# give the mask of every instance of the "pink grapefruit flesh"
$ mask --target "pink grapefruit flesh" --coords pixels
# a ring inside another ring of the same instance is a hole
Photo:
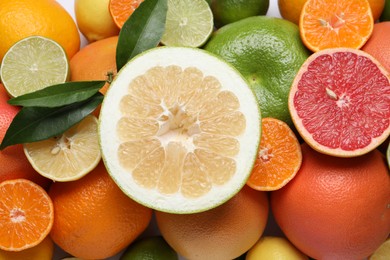
[[[363,51],[346,48],[334,48],[313,53],[302,66],[294,80],[290,91],[288,105],[295,126],[302,137],[313,149],[323,153],[339,157],[353,157],[367,153],[380,145],[390,135],[390,88],[389,75],[377,60]]]

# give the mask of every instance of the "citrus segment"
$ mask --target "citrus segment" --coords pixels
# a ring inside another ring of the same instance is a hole
[[[10,251],[19,251],[36,246],[49,234],[53,224],[54,214],[52,201],[44,189],[32,182],[24,179],[17,179],[13,180],[7,180],[0,183],[0,249]]]
[[[23,39],[14,44],[7,52],[2,60],[0,74],[2,82],[9,94],[14,97],[39,90],[48,86],[63,83],[68,79],[69,73],[69,66],[67,56],[64,49],[56,42],[48,38],[39,36],[32,36]]]
[[[191,212],[200,211],[219,205],[235,194],[244,185],[253,165],[260,135],[260,114],[254,95],[242,77],[231,67],[222,61],[202,50],[176,47],[159,47],[139,56],[128,64],[117,76],[106,95],[101,111],[99,132],[103,158],[110,173],[124,192],[139,202],[155,209],[172,212]],[[135,99],[138,103],[133,106]]]
[[[302,157],[300,145],[294,133],[287,124],[280,120],[272,118],[262,118],[262,133],[258,155],[250,177],[247,182],[248,185],[254,189],[267,191],[279,189],[288,183],[295,176],[299,169],[302,161]]]
[[[82,120],[79,124],[75,125],[60,136],[53,137],[46,140],[30,143],[25,143],[24,148],[25,154],[32,165],[40,174],[55,181],[71,181],[81,178],[95,168],[101,158],[97,134],[98,123],[97,118],[91,115]]]
[[[305,62],[294,80],[289,97],[289,108],[294,124],[305,141],[318,151],[335,156],[348,157],[361,155],[374,149],[387,139],[390,132],[390,102],[388,98],[390,94],[390,84],[387,72],[374,58],[362,51],[343,48],[335,48],[322,51],[315,53]]]
[[[304,5],[300,15],[300,20],[299,25],[302,40],[307,47],[313,51],[317,51],[328,48],[345,47],[360,49],[369,38],[372,32],[374,24],[373,18],[370,6],[368,0],[333,0],[329,1],[321,0],[308,0]]]
[[[140,4],[144,1],[142,0],[109,0],[109,11],[116,25],[121,29],[123,25],[126,21]]]
[[[376,250],[375,251],[369,258],[369,260],[385,260],[389,258],[390,256],[390,238],[389,238]]]
[[[171,46],[198,47],[204,44],[210,36],[213,30],[213,15],[209,5],[205,0],[168,0],[168,8],[165,29],[165,31],[162,37],[161,41],[164,45]]]

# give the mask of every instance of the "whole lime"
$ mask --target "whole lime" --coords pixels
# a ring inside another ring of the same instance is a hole
[[[260,15],[264,15],[267,13],[269,6],[269,0],[212,0],[210,1],[212,12],[213,12],[215,25],[218,27],[241,20],[248,17]]]
[[[146,237],[137,241],[133,243],[128,247],[120,258],[120,260],[146,260],[144,259],[153,260],[177,260],[178,256],[176,252],[172,249],[162,236],[153,236],[151,237]]]
[[[273,117],[281,120],[292,126],[292,122],[287,105],[289,91],[296,74],[303,63],[308,57],[310,53],[303,44],[300,38],[298,26],[286,20],[274,17],[260,16],[251,17],[226,25],[215,32],[205,47],[206,50],[219,56],[231,64],[246,78],[256,95],[261,109],[262,117]]]

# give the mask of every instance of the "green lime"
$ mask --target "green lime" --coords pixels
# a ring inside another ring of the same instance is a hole
[[[310,53],[305,47],[301,41],[298,26],[286,20],[278,18],[262,16],[256,16],[247,18],[220,28],[211,38],[205,47],[206,50],[219,56],[234,66],[247,80],[257,97],[261,110],[263,118],[268,117],[273,117],[281,120],[292,126],[292,122],[288,108],[288,98],[290,87],[298,71],[303,63],[308,57]]]
[[[380,17],[380,21],[390,21],[390,0],[385,0],[385,5],[382,13]]]
[[[69,73],[69,63],[64,49],[56,42],[48,38],[40,36],[32,36],[23,39],[14,44],[7,52],[3,58],[0,70],[0,74],[1,80],[9,95],[14,97],[39,90],[48,86],[63,83],[68,79]]]
[[[162,236],[156,236],[152,237],[147,237],[137,241],[131,244],[126,250],[120,258],[120,260],[174,260],[178,259],[177,253],[172,249]]]
[[[161,41],[164,45],[171,46],[194,47],[198,47],[203,45],[211,35],[214,26],[213,21],[213,15],[209,5],[205,0],[168,0],[168,9],[166,21],[165,31],[162,37]]]
[[[267,13],[269,6],[269,0],[211,0],[211,7],[214,17],[214,21],[216,26],[218,27],[241,20],[248,17],[260,15],[264,15]]]

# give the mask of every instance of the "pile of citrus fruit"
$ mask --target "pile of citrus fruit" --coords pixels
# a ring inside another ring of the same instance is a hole
[[[352,259],[390,259],[390,50],[390,0],[240,0],[78,0],[72,1],[36,0],[0,1],[0,220],[0,259],[195,259]],[[278,12],[278,18],[270,14],[272,10]]]

